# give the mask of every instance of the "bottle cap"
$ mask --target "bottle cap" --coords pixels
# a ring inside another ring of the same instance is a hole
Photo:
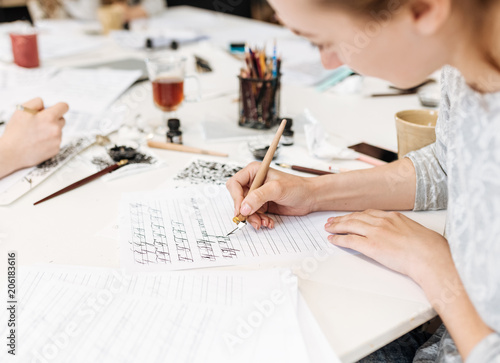
[[[172,130],[176,131],[177,130],[180,128],[180,120],[176,118],[171,118],[173,119],[168,119],[168,120],[167,124],[169,129]]]
[[[285,126],[285,129],[291,129],[291,128],[293,124],[293,119],[291,118],[284,118],[282,119],[287,121],[287,122]]]

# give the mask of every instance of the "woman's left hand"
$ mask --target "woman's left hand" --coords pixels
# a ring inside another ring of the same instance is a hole
[[[324,228],[329,232],[334,234],[328,237],[331,244],[356,250],[386,266],[396,271],[409,276],[420,284],[422,279],[430,273],[439,273],[441,268],[448,269],[453,263],[447,241],[443,236],[427,228],[399,213],[374,210],[367,210],[329,219]]]

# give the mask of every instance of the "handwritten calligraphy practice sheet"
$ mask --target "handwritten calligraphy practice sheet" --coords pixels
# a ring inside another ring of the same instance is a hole
[[[128,267],[174,270],[214,266],[235,265],[257,262],[282,260],[297,256],[306,256],[331,247],[317,228],[318,224],[312,222],[308,216],[301,217],[289,216],[273,216],[276,226],[273,230],[264,228],[256,232],[250,225],[230,236],[225,236],[236,227],[232,220],[234,213],[232,199],[224,186],[206,185],[183,189],[170,189],[162,191],[126,194],[121,202],[120,233],[123,266]]]
[[[24,362],[138,362],[244,362],[308,362],[308,349],[300,330],[297,278],[288,270],[269,270],[238,272],[166,272],[130,275],[118,270],[92,268],[52,267],[22,267],[19,276],[19,315],[23,321],[19,326],[23,344],[19,345],[18,358]],[[7,336],[7,324],[0,328],[1,336]],[[0,314],[2,320],[8,312],[4,309]]]

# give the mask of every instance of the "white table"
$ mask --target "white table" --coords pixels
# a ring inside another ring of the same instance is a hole
[[[0,269],[6,271],[6,250],[17,250],[20,265],[51,264],[119,267],[119,242],[99,233],[116,223],[119,201],[122,193],[157,188],[193,159],[193,155],[164,151],[154,151],[167,162],[168,167],[107,182],[99,180],[34,208],[33,202],[90,173],[83,153],[41,185],[9,206],[0,208],[0,244],[1,248]],[[346,362],[357,360],[432,318],[434,314],[428,302],[402,297],[400,288],[418,294],[418,289],[413,282],[359,256],[334,255],[327,259],[299,267],[300,289],[335,352]],[[347,144],[364,141],[393,150],[397,149],[393,116],[398,110],[421,108],[415,96],[379,99],[355,95],[320,94],[310,88],[284,85],[282,92],[282,102],[286,115],[294,116],[299,114],[307,107],[322,121],[329,132],[342,136]],[[239,143],[206,143],[201,134],[199,120],[205,114],[215,110],[236,115],[237,104],[233,102],[235,95],[230,95],[195,104],[185,104],[180,111],[185,144],[223,151],[230,151],[230,159],[245,163],[251,159],[247,149]],[[230,40],[239,40],[247,34],[258,32],[260,38],[292,35],[278,27],[228,15],[210,14],[205,11],[181,7],[168,11],[167,16],[178,22],[187,22],[191,19],[216,19],[217,26],[210,26],[207,30],[215,43],[222,44]],[[129,56],[143,57],[144,54],[121,49],[108,40],[106,47],[78,56],[49,61],[45,65],[62,66],[73,66]],[[284,161],[300,160],[302,164],[322,166],[327,165],[307,156],[303,133],[296,129],[295,146],[281,151],[280,159]],[[443,232],[445,212],[428,212],[424,213],[407,213],[410,217],[439,232]],[[159,118],[159,112],[154,107],[150,96],[140,102],[138,111],[146,117]],[[367,78],[365,88],[381,91],[388,85],[384,82]],[[357,162],[344,162],[337,165],[344,167],[361,168],[367,166]]]

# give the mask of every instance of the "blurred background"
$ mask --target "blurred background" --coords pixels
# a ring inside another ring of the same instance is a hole
[[[114,3],[121,3],[131,7],[135,7],[143,5],[144,9],[152,9],[157,10],[160,6],[172,7],[186,5],[259,20],[274,23],[276,22],[273,11],[266,0],[170,0],[137,0],[123,1],[101,0],[0,0],[0,22],[9,22],[17,20],[27,20],[31,22],[37,19],[88,18],[89,9],[96,8],[101,5],[108,5]]]

